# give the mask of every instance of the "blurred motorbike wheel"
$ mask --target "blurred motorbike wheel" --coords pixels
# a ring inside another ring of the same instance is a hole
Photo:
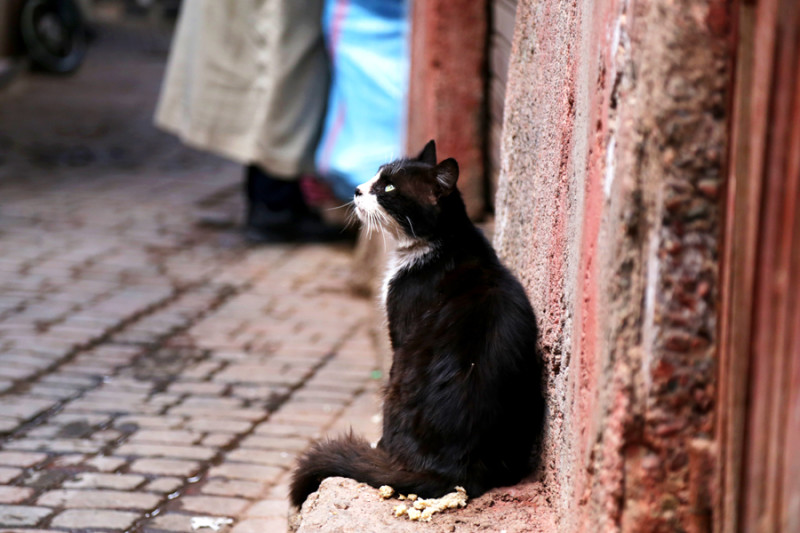
[[[23,6],[21,14],[21,36],[29,56],[36,65],[47,71],[60,74],[72,73],[82,64],[86,51],[86,33],[82,16],[79,7],[71,0],[27,0]]]

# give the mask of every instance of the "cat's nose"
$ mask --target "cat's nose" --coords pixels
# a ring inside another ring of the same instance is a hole
[[[359,188],[355,188],[354,195],[355,197],[363,195]]]

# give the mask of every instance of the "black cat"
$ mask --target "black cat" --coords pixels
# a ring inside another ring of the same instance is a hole
[[[388,485],[401,493],[415,493],[425,497],[438,497],[462,485],[473,498],[491,488],[515,484],[530,471],[532,447],[541,431],[544,403],[541,388],[541,362],[536,346],[537,331],[534,314],[521,284],[502,266],[490,244],[469,219],[457,188],[458,166],[453,158],[436,164],[435,143],[430,141],[417,159],[402,159],[383,166],[372,180],[356,188],[354,204],[357,215],[369,229],[378,227],[394,236],[398,244],[390,263],[383,293],[394,355],[383,407],[383,435],[375,449],[363,439],[352,435],[316,443],[301,457],[291,484],[291,502],[298,507],[325,477],[344,476],[375,486]]]

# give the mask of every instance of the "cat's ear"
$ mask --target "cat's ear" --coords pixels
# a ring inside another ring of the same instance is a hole
[[[435,142],[432,138],[425,146],[416,159],[420,161],[434,166],[436,165],[436,149]]]
[[[458,164],[454,158],[449,158],[436,165],[436,175],[437,181],[442,190],[442,196],[446,196],[455,189],[459,173]]]

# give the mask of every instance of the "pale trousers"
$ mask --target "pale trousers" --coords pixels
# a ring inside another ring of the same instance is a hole
[[[246,165],[258,165],[273,176],[289,179],[313,170],[313,156],[323,122],[328,91],[329,69],[321,28],[322,0],[184,0],[173,41],[155,118],[157,126],[177,135],[188,145],[215,153]]]

